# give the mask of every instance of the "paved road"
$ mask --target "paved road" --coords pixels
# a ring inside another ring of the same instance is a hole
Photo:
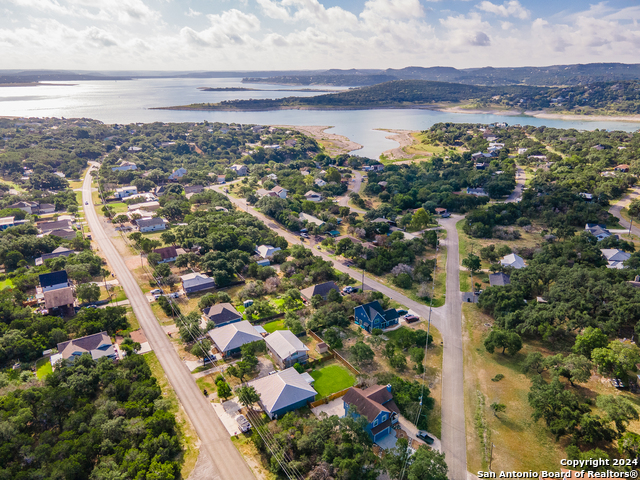
[[[516,186],[514,190],[506,200],[506,204],[507,203],[519,202],[521,199],[523,190],[524,190],[526,180],[526,176],[523,168],[518,166],[516,173]]]
[[[362,171],[354,170],[354,183],[349,185],[349,189],[347,193],[343,196],[338,198],[337,201],[339,206],[348,206],[349,200],[349,193],[359,193],[362,183],[363,175]],[[352,211],[363,214],[367,211],[354,207],[350,207]]]
[[[108,260],[110,265],[124,289],[139,322],[160,363],[197,433],[201,442],[200,452],[205,452],[212,460],[216,474],[211,479],[226,480],[256,480],[242,457],[231,441],[228,433],[211,406],[197,386],[189,371],[178,355],[155,317],[147,300],[121,256],[107,236],[94,208],[91,193],[91,177],[88,171],[83,184],[83,202],[88,202],[85,214],[94,239]]]
[[[636,199],[640,197],[640,188],[633,187],[631,192],[625,196],[618,202],[614,205],[610,207],[609,212],[610,213],[619,219],[619,223],[626,229],[626,234],[629,230],[630,223],[622,217],[621,212],[622,209],[628,207],[631,202]],[[635,235],[640,236],[640,224],[636,222],[631,229],[631,233]]]
[[[461,305],[461,297],[459,287],[459,260],[458,235],[455,225],[462,217],[458,215],[453,215],[449,218],[440,220],[442,226],[447,232],[447,239],[442,242],[448,248],[447,263],[447,293],[445,306],[433,309],[431,319],[433,324],[442,334],[445,347],[443,356],[442,427],[442,446],[449,469],[449,478],[453,480],[466,480],[467,476],[463,365]],[[429,307],[410,299],[397,291],[365,276],[364,283],[365,288],[376,290],[412,310],[423,319],[429,318]],[[301,242],[299,238],[250,206],[243,200],[228,196],[229,200],[245,211],[260,219],[275,232],[286,239],[291,244],[301,244],[309,247],[308,243]],[[362,270],[348,267],[321,251],[312,248],[313,253],[332,263],[337,270],[350,274],[354,279],[362,280]],[[217,186],[215,190],[223,194],[223,189]]]

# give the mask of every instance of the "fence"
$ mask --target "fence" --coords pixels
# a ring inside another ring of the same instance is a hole
[[[310,408],[314,408],[321,405],[326,404],[331,401],[337,398],[344,396],[351,387],[332,394],[316,401],[310,403]]]
[[[355,367],[336,351],[330,348],[329,349],[329,353],[340,362],[349,370],[356,375],[360,375],[359,370],[355,368]],[[320,337],[313,331],[309,330],[308,334],[318,342],[324,342],[324,340]]]

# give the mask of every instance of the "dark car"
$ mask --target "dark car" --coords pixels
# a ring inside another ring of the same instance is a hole
[[[399,309],[401,310],[397,310],[398,315],[402,316],[408,314],[408,311],[407,310]]]
[[[407,323],[411,323],[415,322],[419,320],[419,317],[415,315],[413,315],[407,314],[409,315],[405,315],[404,318]]]
[[[427,432],[423,431],[419,431],[416,435],[417,437],[425,442],[429,445],[431,445],[434,443],[435,439],[428,434]]]

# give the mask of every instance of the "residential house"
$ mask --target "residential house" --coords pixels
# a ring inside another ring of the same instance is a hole
[[[259,404],[265,412],[271,419],[280,418],[288,412],[304,407],[310,402],[314,401],[317,394],[314,388],[310,385],[309,381],[293,368],[289,368],[248,383],[253,386],[260,397]]]
[[[137,188],[136,186],[124,186],[126,187],[117,188],[114,194],[116,198],[124,199],[130,196],[134,195],[138,193]]]
[[[204,191],[204,186],[200,185],[194,185],[192,186],[185,186],[184,188],[184,192],[188,199],[190,195],[200,193]]]
[[[229,303],[219,303],[221,304],[216,304],[204,309],[203,312],[205,319],[214,323],[216,327],[221,327],[233,323],[238,322],[242,320],[242,315]]]
[[[142,151],[142,148],[140,147],[134,146],[130,146],[128,149],[129,153],[130,152],[136,153]]]
[[[43,291],[45,308],[50,311],[51,310],[56,309],[60,310],[62,314],[66,316],[74,314],[74,309],[75,299],[74,290],[71,286],[58,289]]]
[[[484,190],[483,188],[469,188],[469,186],[466,190],[466,193],[470,195],[481,196],[488,196],[488,195]]]
[[[622,172],[627,173],[625,172],[629,172],[630,166],[626,164],[622,164],[617,166],[614,168],[614,171]]]
[[[320,178],[316,178],[314,182],[318,187],[323,187],[327,185],[327,182],[324,180]]]
[[[317,225],[315,226],[322,227],[325,223],[325,222],[312,215],[301,212],[299,215],[299,219],[302,221],[306,221],[310,224]]]
[[[159,254],[161,257],[161,261],[158,263],[168,263],[173,262],[177,259],[178,255],[177,251],[175,246],[169,246],[161,248],[157,249],[154,249],[153,252]]]
[[[222,184],[226,183],[226,177],[223,173],[222,175],[217,175],[216,180],[218,184]]]
[[[547,161],[547,156],[545,155],[531,155],[526,158],[528,159],[532,159],[540,161]]]
[[[383,189],[387,189],[386,188],[388,184],[388,182],[384,181],[380,181],[379,183],[378,181],[378,185]]]
[[[270,191],[274,193],[279,197],[285,199],[287,198],[287,194],[288,190],[283,188],[280,186],[276,186]]]
[[[39,205],[38,209],[38,213],[41,214],[50,214],[55,212],[55,205],[53,204],[49,204],[43,203]]]
[[[276,174],[272,173],[271,173],[267,175],[266,174],[266,178],[275,182],[277,182],[278,178]]]
[[[58,354],[52,356],[50,360],[52,365],[61,359],[72,361],[84,354],[90,354],[94,361],[104,357],[114,360],[118,360],[118,355],[116,349],[107,332],[103,331],[95,334],[63,342],[58,344]]]
[[[304,364],[308,362],[308,347],[301,342],[300,339],[289,330],[276,330],[265,338],[266,345],[273,358],[281,369],[285,369],[293,366],[297,363]]]
[[[4,217],[0,218],[0,232],[1,230],[5,230],[8,228],[16,226],[15,216],[10,216],[12,217]]]
[[[596,237],[600,241],[613,235],[606,229],[605,225],[591,224],[587,223],[585,227],[585,231],[587,231]]]
[[[153,217],[155,218],[141,219],[137,220],[136,223],[140,232],[145,233],[165,230],[166,226],[166,220],[160,217]]]
[[[128,211],[131,212],[137,210],[145,210],[151,212],[158,210],[160,207],[160,203],[157,201],[150,201],[128,205]]]
[[[322,195],[319,193],[311,190],[304,194],[305,200],[313,202],[321,202],[323,199]]]
[[[268,258],[272,257],[276,252],[281,250],[282,249],[278,247],[274,247],[270,245],[261,245],[256,248],[256,253],[261,256],[260,257],[265,259]]]
[[[352,386],[343,397],[344,408],[347,413],[351,407],[354,416],[361,416],[367,419],[367,425],[365,429],[374,442],[380,441],[387,435],[392,433],[393,427],[398,421],[399,410],[393,399],[390,385],[375,385],[363,390]]]
[[[244,176],[248,175],[248,169],[246,165],[233,164],[230,168],[232,170],[239,176]]]
[[[395,326],[399,323],[399,313],[394,309],[389,309],[385,311],[377,300],[366,304],[355,307],[354,311],[355,323],[365,330],[371,333],[373,329],[384,329]]]
[[[340,293],[339,287],[332,281],[327,282],[309,287],[300,291],[302,297],[308,301],[310,301],[314,296],[319,295],[326,301],[327,296],[331,290],[335,290]]]
[[[631,254],[618,249],[601,249],[601,252],[606,259],[608,263],[607,268],[616,269],[621,269],[625,268],[623,263],[631,257]]]
[[[11,209],[19,209],[29,214],[39,213],[39,206],[38,202],[26,201],[20,201],[9,205],[4,208]]]
[[[136,170],[137,168],[136,164],[132,162],[128,161],[121,161],[119,165],[112,167],[112,171],[121,171]]]
[[[517,154],[520,155],[525,154],[528,150],[528,148],[522,148],[522,147],[517,149]]]
[[[256,263],[257,265],[263,267],[270,266],[270,260],[268,259],[257,260]]]
[[[435,208],[435,214],[439,215],[446,214],[448,212],[446,208],[438,207],[439,208]]]
[[[605,149],[605,147],[604,146],[597,144],[599,145],[596,145],[590,148],[600,151]]]
[[[58,221],[42,222],[36,225],[41,233],[45,234],[54,230],[63,229],[72,229],[72,222],[69,220],[56,220]]]
[[[66,270],[60,270],[60,271],[43,274],[39,274],[39,282],[43,292],[55,290],[70,287]]]
[[[50,253],[43,254],[42,256],[35,259],[35,265],[38,266],[43,265],[46,260],[60,257],[62,256],[67,257],[71,254],[76,252],[72,250],[62,246],[57,248]]]
[[[505,286],[510,284],[510,276],[501,272],[497,273],[494,273],[489,275],[490,286]]]
[[[584,192],[580,192],[578,195],[582,198],[588,201],[592,201],[593,199],[593,194]]]
[[[77,234],[74,229],[68,228],[63,228],[59,229],[56,229],[48,231],[42,235],[50,235],[59,237],[68,240],[72,240],[76,238]]]
[[[169,175],[168,180],[172,181],[176,181],[181,179],[183,176],[187,174],[187,170],[185,168],[181,167],[175,170]]]
[[[213,279],[204,274],[195,272],[197,273],[192,273],[181,276],[182,285],[184,291],[188,294],[210,289],[215,288],[215,283]]]
[[[274,192],[270,190],[266,190],[266,189],[261,188],[256,191],[256,195],[260,198],[262,198],[266,196],[274,197],[278,197],[278,195]]]
[[[380,172],[384,170],[384,165],[382,164],[375,164],[373,165],[363,166],[363,171]]]
[[[232,356],[240,354],[242,345],[264,340],[263,338],[250,322],[243,320],[242,321],[231,323],[209,331],[208,334],[212,341],[215,348],[225,357]]]
[[[526,267],[524,260],[516,254],[512,253],[503,257],[500,262],[503,267],[510,267],[516,269],[521,269]]]

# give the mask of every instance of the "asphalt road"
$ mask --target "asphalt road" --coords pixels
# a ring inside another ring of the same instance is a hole
[[[148,340],[198,435],[201,442],[200,453],[205,452],[213,462],[215,474],[211,480],[255,480],[255,477],[240,454],[231,441],[228,433],[211,406],[197,386],[189,371],[173,347],[153,313],[148,301],[121,256],[107,236],[93,206],[91,191],[91,177],[88,172],[84,181],[82,192],[83,202],[87,203],[85,210],[86,219],[93,235],[93,239],[106,257],[130,301],[134,312]]]
[[[630,203],[634,200],[640,198],[640,188],[633,187],[631,192],[624,197],[616,204],[610,207],[609,212],[610,213],[619,219],[619,222],[628,232],[630,224],[627,220],[622,217],[621,212],[622,209],[629,206]],[[631,233],[635,235],[640,236],[640,225],[636,223],[631,229]]]
[[[518,166],[516,172],[516,186],[514,190],[505,201],[507,203],[519,202],[521,198],[525,185],[526,180],[526,176],[524,170]]]
[[[447,238],[442,242],[448,249],[447,261],[446,302],[444,306],[433,309],[431,319],[433,325],[442,333],[444,346],[442,379],[443,383],[442,398],[442,445],[449,471],[449,479],[454,480],[466,480],[467,476],[463,362],[461,296],[459,286],[459,260],[458,235],[455,225],[462,217],[458,215],[453,215],[449,218],[440,220],[441,225],[447,231]],[[365,276],[363,287],[381,292],[392,299],[416,312],[422,319],[429,319],[429,307],[410,299],[397,291]],[[244,199],[240,199],[227,195],[230,201],[243,210],[262,220],[272,230],[284,238],[291,244],[301,244],[309,248],[309,244],[304,242],[268,217],[247,205]],[[313,253],[332,263],[337,270],[349,274],[357,280],[362,280],[362,270],[349,267],[315,248],[311,248]],[[223,193],[223,187],[214,187],[218,192]]]
[[[363,175],[361,171],[356,170],[354,173],[354,181],[352,185],[350,182],[348,192],[343,196],[338,198],[337,202],[339,206],[348,206],[349,199],[349,195],[351,192],[355,193],[359,193],[362,183]],[[349,207],[354,211],[360,213],[365,213],[365,211],[354,207]]]

